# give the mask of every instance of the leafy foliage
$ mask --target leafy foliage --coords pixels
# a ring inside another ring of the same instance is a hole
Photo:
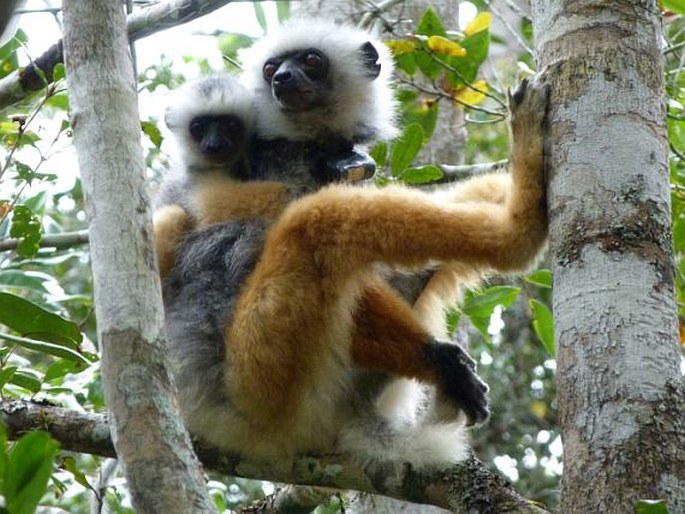
[[[46,432],[34,432],[27,434],[17,441],[9,451],[7,451],[6,436],[1,429],[0,444],[0,489],[5,500],[5,506],[7,514],[30,514],[34,511],[46,490],[48,481],[53,469],[53,461],[57,453],[59,446]]]
[[[16,239],[16,249],[0,253],[0,393],[5,397],[37,398],[93,410],[103,410],[87,246],[76,244],[58,249],[40,246],[47,237],[86,229],[82,192],[74,158],[63,158],[69,147],[68,99],[63,85],[64,69],[60,64],[53,72],[57,82],[26,102],[15,106],[0,116],[0,241]],[[558,485],[560,450],[556,422],[553,320],[550,308],[551,271],[543,268],[516,282],[494,282],[477,291],[467,291],[460,307],[445,314],[451,332],[469,337],[470,349],[491,389],[493,420],[474,434],[477,454],[511,479],[525,496],[554,508]],[[419,186],[443,179],[443,171],[433,163],[422,161],[421,152],[444,128],[437,123],[442,110],[460,108],[467,113],[469,136],[464,151],[467,162],[499,160],[507,155],[505,113],[504,93],[498,78],[482,70],[492,46],[504,42],[504,37],[491,35],[491,15],[484,10],[461,32],[446,24],[433,8],[426,11],[407,34],[394,32],[388,43],[399,68],[397,98],[400,104],[403,131],[397,140],[378,144],[370,150],[380,169],[379,184],[398,182]],[[86,456],[55,459],[57,447],[44,433],[26,435],[10,449],[4,431],[0,430],[0,488],[8,513],[32,512],[38,504],[55,504],[73,513],[88,512],[86,500],[100,460]],[[666,32],[668,122],[678,297],[681,314],[685,315],[685,137],[685,14],[679,1],[661,0],[662,7],[670,11]],[[218,509],[236,508],[271,491],[268,483],[221,478],[208,484]],[[142,95],[176,87],[187,79],[163,54],[157,63],[140,72],[137,84]],[[168,168],[161,123],[155,118],[141,121],[152,182]],[[18,69],[27,36],[20,30],[0,48],[0,78]],[[217,48],[231,64],[255,38],[245,34],[216,35]],[[117,478],[100,499],[114,512],[128,512],[126,486]],[[497,73],[513,84],[519,71],[533,66],[532,56],[522,53],[513,57],[519,69],[500,65]],[[269,31],[270,20],[260,3],[254,3],[254,16],[263,31]],[[657,502],[643,501],[636,507],[638,512],[663,512]],[[202,71],[210,68],[205,57],[188,57],[185,62]],[[289,14],[289,2],[277,2],[277,18],[283,21]],[[339,497],[321,510],[334,513],[344,508]],[[530,44],[530,21],[521,20],[521,36]]]

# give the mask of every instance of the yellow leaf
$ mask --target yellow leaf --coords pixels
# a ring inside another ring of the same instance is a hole
[[[548,410],[547,405],[543,402],[539,401],[535,401],[530,404],[529,409],[534,416],[539,419],[545,419]]]
[[[441,36],[429,36],[427,44],[429,49],[435,53],[458,57],[462,56],[466,54],[466,50],[457,43]]]
[[[430,98],[426,98],[421,100],[420,107],[421,112],[425,112],[429,110],[435,105],[436,101],[435,99]]]
[[[390,49],[393,54],[397,56],[407,53],[411,53],[415,51],[416,45],[414,41],[404,40],[393,40],[386,42],[386,46]]]
[[[487,12],[480,12],[467,26],[464,31],[465,35],[468,36],[484,30],[489,29],[491,22],[491,13]]]
[[[463,87],[458,89],[455,94],[455,98],[459,103],[471,106],[477,105],[483,101],[489,89],[486,81],[482,80],[471,84],[471,87]]]
[[[2,201],[4,202],[0,202],[0,220],[3,220],[5,217],[10,211],[11,210],[10,203],[6,201]]]

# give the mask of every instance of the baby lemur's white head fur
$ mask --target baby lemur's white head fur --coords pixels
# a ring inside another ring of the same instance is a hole
[[[295,19],[289,21],[244,52],[242,60],[244,64],[243,82],[249,90],[255,93],[258,134],[265,139],[287,138],[292,141],[325,140],[332,137],[356,143],[390,138],[396,135],[395,118],[395,101],[389,83],[393,70],[393,61],[385,45],[362,30],[321,19]]]
[[[247,158],[250,140],[255,124],[255,108],[252,97],[235,76],[226,74],[208,76],[189,82],[173,93],[165,113],[165,122],[175,139],[181,162],[186,171],[193,173],[200,173],[219,168],[223,169],[243,165]]]

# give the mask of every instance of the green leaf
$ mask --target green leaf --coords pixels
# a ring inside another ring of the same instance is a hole
[[[378,167],[385,167],[387,163],[388,146],[386,142],[382,141],[375,145],[369,150],[369,154],[376,163]]]
[[[58,63],[54,65],[53,70],[53,82],[56,82],[65,78],[66,76],[66,71],[65,67],[63,63]]]
[[[521,292],[521,288],[510,286],[493,286],[478,292],[468,292],[463,303],[462,311],[469,316],[490,316],[496,307],[500,305],[507,307],[513,303]]]
[[[661,0],[661,4],[663,8],[678,14],[685,15],[685,3],[681,0]]]
[[[414,168],[409,168],[402,172],[400,178],[405,184],[415,185],[433,182],[442,178],[444,173],[435,165],[430,164]]]
[[[161,132],[157,125],[149,121],[141,121],[141,130],[148,138],[153,144],[156,148],[160,148],[163,140],[163,137]]]
[[[238,50],[251,46],[255,40],[247,35],[241,34],[231,33],[229,34],[224,34],[219,37],[219,48],[222,54],[234,61],[238,60],[237,59]],[[232,63],[229,63],[230,65],[229,69],[234,69]]]
[[[437,102],[415,97],[410,99],[411,98],[402,99],[402,119],[404,124],[419,123],[422,127],[424,131],[424,139],[429,139],[433,134],[437,123],[439,108],[439,103]]]
[[[81,365],[79,370],[84,369],[91,363],[88,357],[71,349],[66,346],[62,346],[48,342],[29,339],[15,336],[8,334],[0,333],[0,338],[15,344],[18,346],[31,350],[70,360]]]
[[[39,272],[26,272],[18,270],[8,269],[6,270],[0,270],[0,285],[4,288],[13,288],[24,289],[38,292],[42,294],[47,292],[47,288],[43,285],[47,282],[52,280],[53,278]]]
[[[22,204],[31,210],[34,214],[38,215],[43,213],[48,197],[47,191],[42,191],[32,196],[25,199]]]
[[[16,250],[20,256],[28,258],[33,257],[38,251],[41,238],[41,226],[39,218],[27,207],[23,205],[16,205],[13,210],[12,224],[10,230],[10,237],[22,239]]]
[[[265,33],[267,30],[267,23],[265,14],[263,6],[258,2],[253,2],[253,6],[257,20],[260,26]]]
[[[416,33],[420,35],[431,36],[437,35],[438,36],[447,37],[447,33],[439,16],[433,7],[428,7],[419,22]]]
[[[43,380],[46,382],[62,377],[70,373],[76,373],[82,370],[84,366],[79,366],[76,362],[68,360],[61,360],[54,363],[49,366],[46,372]]]
[[[21,438],[9,453],[4,483],[4,491],[6,506],[8,514],[32,514],[46,491],[48,480],[52,472],[54,459],[59,449],[59,444],[55,441],[45,432],[36,431],[28,434]]]
[[[32,394],[39,392],[41,388],[42,379],[38,373],[29,369],[17,369],[11,377],[8,382],[23,388]]]
[[[0,323],[14,330],[23,336],[54,342],[73,349],[77,349],[79,344],[82,340],[82,335],[76,324],[53,313],[25,299],[9,293],[0,292]]]
[[[69,104],[68,100],[68,96],[65,91],[60,91],[55,93],[46,100],[46,105],[50,107],[58,109],[62,111],[68,111]],[[62,128],[60,129],[60,133],[64,131],[69,125],[67,120],[61,120]]]
[[[424,132],[422,128],[419,124],[414,123],[406,126],[402,135],[394,141],[391,148],[390,165],[393,176],[399,177],[404,170],[410,165],[422,147],[424,139]]]
[[[0,372],[0,390],[7,383],[10,381],[17,369],[17,366],[5,366]]]
[[[447,76],[450,84],[453,87],[466,84],[471,84],[475,80],[481,65],[487,57],[489,48],[490,36],[489,30],[483,30],[464,38],[460,43],[462,47],[467,51],[466,55],[459,57],[451,57],[444,59],[449,65],[456,69],[458,73],[448,72]]]
[[[531,283],[541,287],[548,288],[552,289],[552,275],[551,270],[547,269],[540,269],[529,275],[525,277],[525,280]]]
[[[417,34],[425,36],[436,36],[446,37],[447,35],[441,20],[435,10],[430,6],[425,12],[417,27]],[[443,69],[441,65],[432,58],[427,51],[421,51],[416,53],[416,64],[423,74],[428,78],[435,79],[440,74]]]
[[[463,314],[467,315],[472,323],[479,331],[488,342],[490,338],[487,330],[490,322],[490,319],[496,307],[500,305],[507,307],[513,303],[521,292],[520,288],[508,286],[494,286],[478,292],[468,291],[465,296],[463,304],[461,309]]]
[[[79,470],[77,465],[73,457],[68,457],[62,459],[61,463],[63,467],[73,475],[77,483],[90,490],[93,488],[88,481],[87,478],[83,472]]]
[[[276,1],[277,17],[281,23],[289,18],[290,14],[290,1]]]
[[[417,60],[421,52],[409,52],[394,56],[397,69],[400,70],[410,77],[414,76],[418,68]]]
[[[666,504],[665,500],[638,500],[635,505],[637,514],[670,514]]]
[[[531,298],[530,305],[534,315],[533,323],[533,327],[536,334],[540,341],[551,357],[555,357],[554,326],[553,317],[552,313],[548,307],[540,301]]]

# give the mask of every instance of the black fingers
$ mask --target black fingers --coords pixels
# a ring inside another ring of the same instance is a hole
[[[512,107],[521,103],[525,96],[528,85],[528,79],[523,79],[517,88],[513,95],[509,91],[509,103]]]
[[[452,401],[466,414],[469,426],[485,422],[489,415],[487,393],[489,389],[475,371],[475,361],[459,346],[455,344],[436,342],[431,342],[425,346],[424,356],[426,360],[436,372],[438,376],[439,385],[443,393]]]

